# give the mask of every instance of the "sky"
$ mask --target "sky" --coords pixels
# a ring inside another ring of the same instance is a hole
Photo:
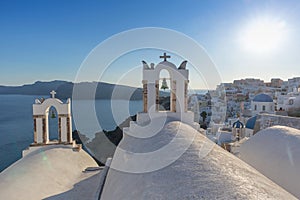
[[[194,40],[205,49],[208,55],[214,63],[222,82],[231,82],[235,79],[250,77],[259,78],[269,82],[271,78],[280,78],[284,80],[294,77],[299,76],[300,53],[300,0],[277,1],[265,0],[223,0],[149,1],[120,1],[48,0],[0,0],[0,85],[19,85],[31,83],[36,81],[65,80],[72,81],[76,80],[80,66],[93,49],[102,42],[121,32],[137,28],[150,27],[164,28],[180,32]],[[141,86],[141,60],[158,63],[159,56],[163,51],[154,50],[142,52],[132,52],[113,61],[111,68],[101,80],[107,82],[119,82],[125,72],[134,71],[133,75],[123,79],[120,83],[135,86]],[[190,72],[192,88],[205,88],[204,79]],[[170,61],[178,65],[183,61],[174,55]],[[92,78],[86,77],[86,81],[96,81]]]

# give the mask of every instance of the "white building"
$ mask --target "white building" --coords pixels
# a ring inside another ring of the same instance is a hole
[[[292,111],[298,109],[300,109],[300,96],[293,96],[295,97],[290,97],[286,99],[284,103],[284,107],[286,111]]]
[[[284,110],[290,112],[290,111],[299,110],[300,108],[300,88],[294,88],[293,91],[286,94],[284,93],[276,93],[277,103],[277,110]]]
[[[264,94],[263,93],[255,96],[251,102],[252,116],[254,116],[258,114],[263,112],[264,113],[274,113],[275,107],[272,97],[268,96],[270,95]]]
[[[288,81],[288,92],[293,92],[294,88],[299,88],[300,86],[300,77],[293,77],[295,78],[288,79],[287,83]]]
[[[300,93],[299,88],[294,88],[293,92],[288,93],[285,97],[283,102],[283,106],[284,110],[288,111],[292,111],[296,109],[299,109],[300,107]]]
[[[211,103],[211,113],[212,113],[211,117],[211,121],[217,124],[223,123],[225,122],[226,112],[227,108],[226,103],[223,99],[221,99],[217,96],[212,96]]]

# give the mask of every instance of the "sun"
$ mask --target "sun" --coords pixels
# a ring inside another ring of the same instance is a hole
[[[286,36],[285,34],[286,32],[286,25],[285,21],[281,20],[277,20],[268,18],[261,18],[259,19],[253,20],[253,21],[246,25],[242,31],[240,32],[239,39],[243,47],[248,50],[257,53],[266,53],[271,52],[277,50],[280,46],[280,45]]]

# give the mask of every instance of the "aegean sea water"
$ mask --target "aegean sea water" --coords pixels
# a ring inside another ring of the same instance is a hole
[[[28,147],[33,141],[33,130],[32,107],[35,99],[42,96],[18,95],[0,95],[0,168],[0,172],[13,163],[22,157],[22,151]],[[97,115],[97,118],[102,129],[109,130],[113,130],[121,122],[125,120],[129,115],[133,115],[142,110],[143,101],[137,101],[113,100],[113,104],[110,100],[95,100],[95,107]],[[95,124],[91,124],[89,118],[87,117],[83,124],[85,124],[85,127],[76,127],[76,123],[73,123],[73,130],[77,129],[91,139],[94,137],[94,134],[88,130],[94,130]],[[50,139],[57,137],[57,118],[53,118],[49,117],[50,130]],[[81,100],[80,106],[84,107],[88,100]],[[84,109],[80,114],[89,116]],[[114,113],[117,112],[115,115],[112,113],[111,104],[114,108]]]

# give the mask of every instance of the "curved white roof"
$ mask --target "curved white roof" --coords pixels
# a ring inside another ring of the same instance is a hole
[[[252,137],[248,140],[241,144],[240,149],[240,157],[245,161],[257,169],[262,173],[287,190],[293,194],[300,199],[300,134],[300,130],[282,126],[274,126],[269,128],[262,130],[258,132]]]
[[[99,172],[83,173],[83,171],[88,167],[94,167],[98,165],[87,153],[82,150],[78,152],[73,151],[71,145],[46,145],[48,146],[36,147],[31,147],[24,157],[0,173],[0,199],[18,200],[27,199],[90,199],[97,195],[97,189],[99,182]]]
[[[167,123],[159,133],[152,137],[148,138],[135,138],[131,136],[125,135],[119,145],[124,151],[116,151],[113,159],[112,164],[107,176],[101,199],[105,200],[159,199],[239,199],[295,199],[293,196],[241,160],[213,143],[199,132],[187,125],[177,121]],[[135,155],[139,155],[148,152],[158,152],[169,144],[177,135],[181,135],[176,144],[177,146],[170,154],[158,155],[156,160],[149,156],[145,157],[143,162],[136,163],[131,158]],[[133,173],[116,170],[116,165],[124,169],[128,169],[134,167],[140,167],[139,172],[150,165],[155,166],[159,162],[166,162],[174,159],[173,152],[177,151],[179,154],[184,150],[182,154],[170,164],[164,167],[149,172],[141,173]],[[186,150],[184,148],[182,144],[192,139],[192,143]]]
[[[177,69],[176,65],[168,61],[163,61],[158,64],[159,65],[163,65],[163,66],[172,68],[176,70],[177,70]]]

